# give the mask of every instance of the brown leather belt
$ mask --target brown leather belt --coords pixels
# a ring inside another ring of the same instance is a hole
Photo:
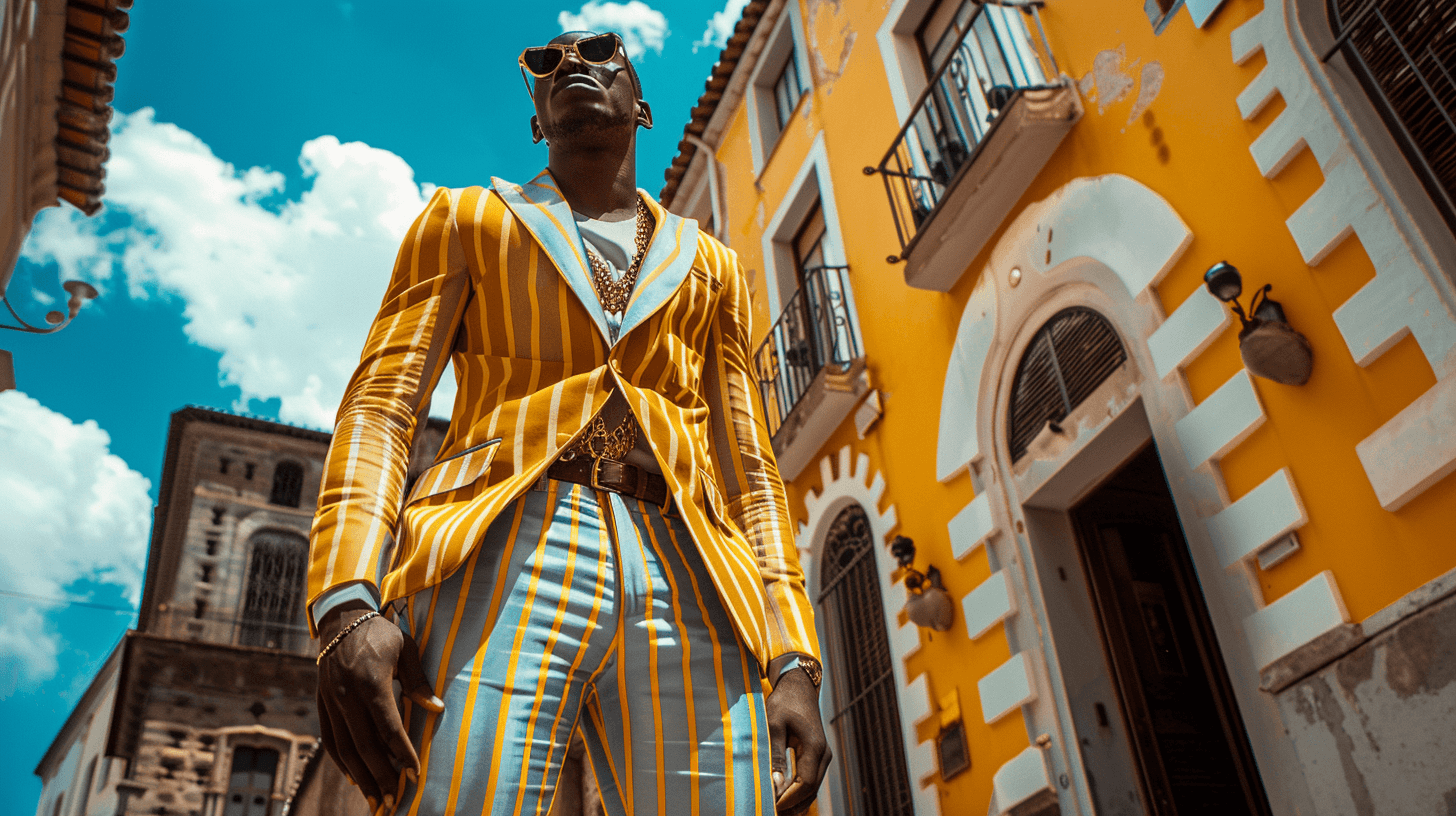
[[[566,461],[559,459],[548,467],[546,474],[548,478],[579,484],[636,498],[663,507],[667,505],[669,495],[665,479],[661,476],[629,463],[607,458],[594,458],[582,456]]]

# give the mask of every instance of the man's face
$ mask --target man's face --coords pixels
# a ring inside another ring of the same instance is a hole
[[[627,65],[627,58],[620,46],[611,59],[601,65],[585,62],[574,50],[566,50],[560,65],[551,76],[534,79],[533,97],[539,126],[546,139],[551,142],[630,129],[637,123],[639,103],[636,90]],[[583,32],[572,32],[553,38],[552,43],[569,43],[594,35]]]

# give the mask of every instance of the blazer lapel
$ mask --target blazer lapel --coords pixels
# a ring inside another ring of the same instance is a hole
[[[592,284],[584,247],[569,204],[564,200],[548,170],[544,170],[527,185],[521,186],[493,177],[491,185],[507,206],[533,236],[551,260],[595,322],[602,336],[610,341],[608,325],[599,300]]]
[[[644,191],[639,189],[638,194],[643,197],[656,220],[654,233],[639,270],[638,278],[623,318],[619,339],[648,318],[664,304],[685,280],[696,258],[698,241],[698,225],[695,220],[683,218],[664,209]]]

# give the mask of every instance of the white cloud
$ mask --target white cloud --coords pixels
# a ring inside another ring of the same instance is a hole
[[[92,420],[77,424],[19,391],[0,392],[0,523],[0,570],[6,590],[49,598],[68,597],[68,588],[80,579],[120,587],[131,604],[139,602],[151,520],[150,482],[109,451],[110,436]],[[8,598],[0,620],[0,699],[9,696],[19,684],[45,680],[56,672],[59,639],[39,610]]]
[[[695,52],[703,47],[724,48],[731,36],[749,0],[727,0],[722,11],[715,12],[709,20],[702,36],[692,47]]]
[[[381,299],[402,234],[422,209],[434,186],[416,183],[411,167],[395,153],[325,135],[303,144],[299,161],[311,186],[295,198],[284,199],[284,175],[258,167],[239,169],[218,157],[197,136],[172,124],[157,122],[148,107],[115,122],[108,166],[107,215],[89,220],[70,208],[47,210],[38,219],[23,252],[34,263],[58,263],[62,278],[79,277],[106,288],[122,288],[138,300],[158,296],[181,301],[187,336],[197,344],[221,352],[220,373],[223,383],[241,388],[240,409],[253,400],[281,399],[281,420],[329,429]],[[433,404],[433,413],[448,413],[453,397],[453,378],[447,373]]]
[[[661,54],[666,38],[670,33],[666,16],[640,0],[633,0],[623,3],[588,0],[576,14],[564,10],[558,14],[558,22],[563,32],[583,30],[603,32],[614,31],[621,35],[628,55],[635,60],[649,50]]]

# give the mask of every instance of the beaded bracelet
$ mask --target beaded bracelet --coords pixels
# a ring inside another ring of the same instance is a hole
[[[343,629],[320,651],[316,661],[316,665],[321,665],[323,658],[333,650],[341,640],[368,619],[381,616],[378,611],[370,611],[361,616]]]

